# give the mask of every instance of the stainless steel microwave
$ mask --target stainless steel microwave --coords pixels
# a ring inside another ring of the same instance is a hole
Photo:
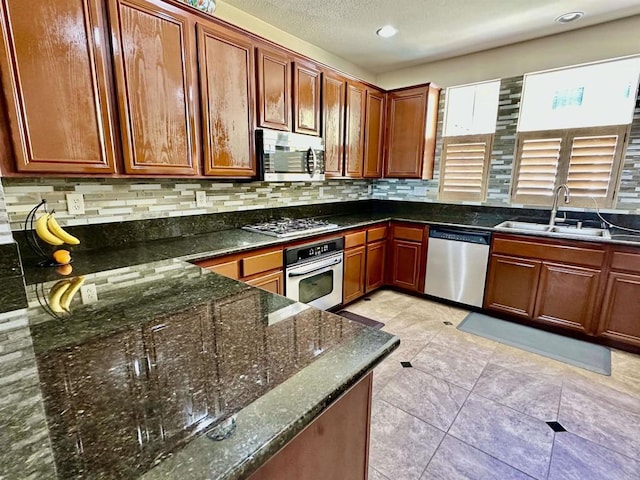
[[[319,137],[259,128],[256,132],[256,149],[260,168],[261,178],[266,181],[324,181],[325,175],[324,140]]]

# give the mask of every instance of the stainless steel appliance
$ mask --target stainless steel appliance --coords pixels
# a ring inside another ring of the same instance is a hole
[[[318,137],[266,129],[257,129],[256,134],[256,150],[262,179],[266,181],[324,181],[325,177],[324,150],[324,142],[322,138]]]
[[[343,260],[344,238],[338,238],[285,249],[285,295],[294,300],[325,310],[338,305],[342,303],[343,281]]]
[[[290,237],[305,234],[315,233],[334,229],[338,226],[324,220],[310,219],[297,219],[284,218],[258,224],[244,226],[243,229],[250,231],[264,234],[281,238]]]
[[[429,233],[429,238],[427,258],[425,286],[425,293],[433,296],[458,302],[464,304],[481,307],[483,302],[485,284],[489,254],[491,236],[490,232],[481,232],[449,228],[431,227]]]

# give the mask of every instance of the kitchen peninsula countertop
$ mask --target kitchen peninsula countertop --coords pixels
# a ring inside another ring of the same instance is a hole
[[[227,278],[174,258],[151,261],[147,256],[144,263],[86,274],[83,282],[96,284],[100,293],[97,303],[83,304],[78,293],[69,306],[70,313],[57,313],[49,292],[74,279],[64,278],[26,286],[28,309],[24,311],[23,328],[12,333],[31,340],[33,348],[23,351],[19,375],[37,372],[27,401],[14,384],[0,385],[0,411],[1,436],[12,445],[29,444],[37,429],[25,428],[24,419],[40,427],[39,450],[25,447],[0,456],[0,472],[21,472],[25,478],[61,478],[229,479],[244,478],[265,462],[396,347],[400,339],[389,334]]]

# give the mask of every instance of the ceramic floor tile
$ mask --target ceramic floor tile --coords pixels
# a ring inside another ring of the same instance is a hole
[[[375,368],[373,374],[373,396],[376,397],[393,378],[397,377],[404,368],[400,365],[400,361],[394,358],[388,357]]]
[[[527,474],[539,479],[545,478],[547,474],[553,442],[554,433],[546,423],[523,414],[472,393],[465,403],[449,431],[450,434],[467,443]]]
[[[466,350],[472,350],[480,354],[485,354],[490,357],[499,345],[499,344],[492,340],[465,332],[463,332],[451,326],[440,331],[433,341],[447,346],[452,346]]]
[[[478,380],[473,390],[474,393],[490,399],[521,412],[544,421],[557,421],[561,392],[561,386],[556,384],[546,382],[545,380],[511,370],[500,366],[489,363]]]
[[[368,478],[368,480],[390,480],[385,476],[383,475],[372,467],[369,467]]]
[[[549,480],[579,480],[592,479],[637,480],[640,476],[640,462],[631,459],[573,434],[566,432],[556,435],[555,440],[549,475]]]
[[[472,389],[487,363],[493,351],[481,345],[468,341],[461,337],[454,335],[444,335],[442,331],[424,348],[412,360],[414,367],[468,390]]]
[[[407,412],[444,431],[448,430],[469,393],[468,391],[413,368],[405,368],[393,379],[387,385],[379,398]]]
[[[409,414],[377,398],[373,402],[371,425],[370,458],[370,466],[390,479],[397,480],[418,480],[443,437],[444,433]]]
[[[448,435],[443,440],[420,480],[497,480],[527,480],[533,478],[525,474],[481,451],[468,445],[452,436]]]
[[[563,388],[558,421],[570,432],[635,459],[640,460],[640,414],[626,409],[636,399],[630,399],[621,393],[612,392],[598,388],[587,389],[584,385],[579,385],[567,380]]]
[[[567,372],[567,365],[561,362],[551,359],[523,350],[511,346],[500,344],[495,350],[489,363],[501,366],[517,372],[537,377],[558,385],[562,385],[563,377]]]

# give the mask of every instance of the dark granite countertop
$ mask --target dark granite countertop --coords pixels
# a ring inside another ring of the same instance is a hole
[[[5,311],[25,305],[24,291],[29,308],[8,321],[15,327],[7,341],[22,345],[17,370],[9,375],[32,379],[24,394],[11,383],[0,385],[0,440],[21,446],[0,457],[0,471],[20,473],[35,478],[242,478],[266,460],[396,346],[398,338],[200,269],[188,262],[266,246],[281,245],[304,237],[310,241],[322,234],[282,239],[233,228],[224,230],[73,253],[73,276],[63,277],[52,268],[37,268],[24,261],[24,276],[14,276],[0,300]],[[452,209],[439,207],[430,212],[420,208],[389,212],[385,210],[323,216],[338,227],[335,233],[393,219],[430,224],[489,230],[504,220],[544,221],[545,211],[523,218],[517,209]],[[96,284],[99,301],[83,305],[79,292],[69,306],[70,313],[55,314],[50,308],[51,293],[83,275],[85,284]],[[639,237],[616,231],[611,243],[640,246]],[[37,435],[23,425],[26,418],[41,427]],[[7,273],[15,272],[15,265],[8,265]]]
[[[96,285],[98,301],[84,304],[79,291],[68,304],[68,312],[59,313],[57,291],[77,286],[80,277],[67,277],[26,286],[28,307],[12,335],[29,340],[33,347],[22,349],[17,375],[34,375],[31,386],[22,390],[13,383],[0,383],[0,436],[7,444],[24,446],[0,454],[0,470],[10,478],[227,479],[245,478],[275,453],[399,344],[398,337],[210,272],[173,257],[84,274],[83,283]],[[134,257],[125,255],[116,265]]]

